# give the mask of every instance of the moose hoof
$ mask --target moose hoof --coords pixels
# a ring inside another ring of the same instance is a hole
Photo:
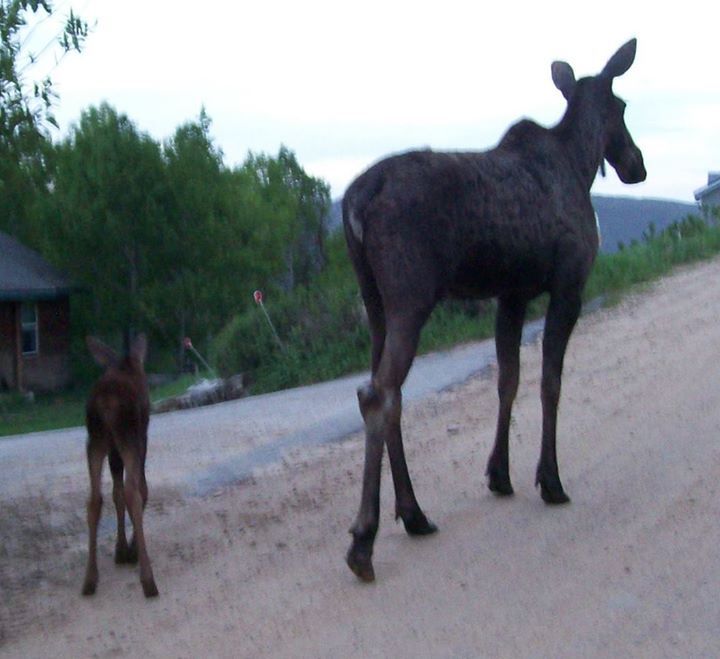
[[[541,488],[541,497],[545,503],[552,505],[566,504],[570,502],[570,499],[565,492],[556,470],[547,470],[539,466],[537,471],[535,484]]]
[[[116,564],[136,564],[138,561],[138,556],[137,549],[134,545],[129,546],[116,546],[114,559]]]
[[[351,571],[357,576],[359,580],[365,583],[369,583],[375,581],[375,575],[371,558],[371,553],[359,548],[353,542],[346,556],[346,562]]]
[[[149,579],[151,580],[141,582],[144,594],[146,598],[158,597],[159,593],[157,587],[153,579]]]
[[[438,531],[438,527],[424,515],[421,511],[418,511],[409,516],[398,515],[402,518],[405,529],[409,536],[421,536],[430,535]]]
[[[82,596],[91,596],[95,594],[96,590],[97,583],[92,581],[85,581],[82,590]]]
[[[498,496],[510,496],[514,494],[514,490],[509,477],[507,474],[502,474],[489,470],[487,474],[488,476],[488,489]]]
[[[544,502],[550,505],[558,505],[570,503],[571,500],[567,494],[563,490],[562,486],[556,487],[548,487],[541,483],[540,485],[541,491],[541,496]]]

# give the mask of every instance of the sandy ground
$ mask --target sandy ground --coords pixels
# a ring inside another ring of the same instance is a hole
[[[85,559],[84,482],[59,481],[53,497],[19,494],[2,500],[0,514],[0,655],[11,657],[105,657],[109,656],[212,657],[716,657],[720,655],[720,491],[720,366],[720,259],[676,273],[612,308],[582,318],[568,349],[559,424],[559,471],[573,504],[563,507],[545,507],[532,484],[540,437],[539,344],[522,348],[522,379],[511,430],[511,472],[516,493],[511,499],[496,499],[485,488],[484,468],[494,433],[496,402],[494,373],[486,373],[433,397],[406,405],[404,427],[409,464],[421,505],[440,528],[439,534],[421,539],[408,538],[394,517],[390,472],[385,468],[380,532],[375,547],[376,584],[360,585],[343,563],[358,502],[364,442],[359,432],[340,443],[292,451],[281,464],[265,468],[244,482],[198,497],[153,482],[151,445],[146,530],[160,598],[144,600],[134,567],[116,567],[112,561],[114,524],[108,480],[99,554],[100,582],[95,598],[79,597]]]

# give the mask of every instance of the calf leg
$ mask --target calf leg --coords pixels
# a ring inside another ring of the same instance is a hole
[[[98,578],[97,557],[97,530],[102,508],[101,482],[102,468],[105,455],[104,449],[100,448],[88,438],[87,454],[90,482],[90,495],[87,505],[87,518],[89,534],[87,567],[82,592],[84,596],[93,595],[96,591]]]
[[[519,351],[526,308],[526,302],[518,299],[500,297],[498,307],[496,321],[496,349],[498,364],[498,385],[499,407],[495,443],[487,465],[488,486],[490,490],[500,495],[513,495],[513,490],[509,473],[509,450],[508,441],[512,407],[518,388],[520,364],[519,359]]]
[[[366,428],[366,450],[360,511],[352,528],[353,541],[346,557],[349,568],[363,581],[374,581],[372,559],[373,546],[379,523],[381,467],[383,448],[387,443],[396,494],[396,514],[403,519],[408,534],[421,535],[433,533],[437,529],[425,516],[418,504],[414,494],[404,455],[400,425],[401,409],[401,397],[400,388],[412,363],[422,322],[413,325],[397,326],[388,330],[380,363],[371,383],[360,388],[358,392],[359,401]]]
[[[126,507],[123,481],[124,469],[122,460],[116,449],[112,448],[109,454],[109,461],[110,469],[113,481],[113,499],[116,511],[117,523],[117,537],[115,551],[115,564],[137,563],[137,550],[134,545],[128,546],[126,531]]]
[[[146,480],[145,469],[147,442],[147,436],[145,432],[140,448],[140,481],[139,486],[142,502],[142,509],[145,510],[148,499],[148,489]],[[136,563],[138,559],[136,535],[133,531],[129,549],[130,562]]]
[[[142,474],[141,469],[142,460],[131,450],[124,450],[122,456],[126,473],[124,487],[125,499],[134,530],[134,539],[137,545],[138,558],[140,566],[140,579],[145,597],[153,597],[158,595],[158,590],[155,583],[150,561],[146,548],[143,526],[143,499],[141,491]]]
[[[561,389],[561,380],[565,351],[572,331],[579,315],[581,307],[580,290],[566,295],[552,295],[547,314],[543,342],[543,359],[541,393],[543,416],[542,441],[540,460],[537,468],[536,485],[540,486],[542,499],[548,504],[562,504],[570,501],[561,484],[557,462],[556,443],[557,411]]]

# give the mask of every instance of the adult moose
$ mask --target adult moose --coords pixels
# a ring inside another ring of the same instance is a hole
[[[418,151],[392,156],[374,165],[351,184],[343,200],[343,221],[347,243],[367,312],[371,337],[371,381],[357,391],[366,430],[366,452],[360,509],[351,531],[353,540],[346,559],[351,570],[363,581],[373,581],[372,551],[379,520],[380,469],[383,451],[387,444],[396,497],[396,513],[410,535],[427,535],[437,530],[417,503],[405,460],[401,432],[401,387],[414,359],[421,329],[437,302],[444,298],[498,298],[496,325],[499,407],[495,444],[487,466],[489,489],[501,495],[513,494],[509,473],[508,434],[512,407],[518,384],[521,331],[528,302],[545,291],[550,294],[544,333],[541,395],[543,412],[542,445],[536,478],[543,500],[552,505],[570,501],[560,482],[556,454],[556,421],[565,349],[581,308],[581,294],[599,246],[589,191],[598,169],[606,158],[624,183],[642,182],[646,176],[643,159],[624,123],[624,102],[612,93],[612,79],[625,73],[634,61],[637,42],[633,39],[620,48],[597,76],[576,80],[571,66],[564,62],[553,62],[552,79],[569,103],[562,120],[550,130],[525,119],[511,127],[495,149],[480,153],[441,153]]]
[[[90,479],[90,496],[87,506],[87,515],[89,530],[89,545],[88,560],[82,595],[95,594],[98,578],[97,555],[97,529],[102,507],[101,478],[104,459],[108,456],[113,482],[113,498],[117,515],[117,539],[115,553],[115,563],[140,563],[140,581],[146,597],[158,596],[158,591],[147,552],[143,528],[143,514],[148,495],[145,472],[149,415],[149,399],[144,364],[147,347],[146,337],[141,333],[132,342],[128,354],[121,358],[109,347],[93,337],[87,337],[88,349],[97,363],[106,369],[91,391],[86,408],[86,421],[88,433],[87,456]],[[127,506],[133,526],[133,538],[128,546],[125,532],[125,511]]]

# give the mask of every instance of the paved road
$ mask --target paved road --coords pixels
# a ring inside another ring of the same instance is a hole
[[[720,259],[674,273],[615,309],[579,323],[565,367],[560,425],[561,474],[573,501],[570,506],[545,507],[533,486],[542,413],[539,398],[541,351],[535,343],[524,350],[520,388],[513,414],[511,471],[517,494],[509,499],[491,497],[482,475],[492,439],[497,405],[492,378],[477,378],[405,411],[408,459],[423,507],[440,526],[440,533],[424,539],[409,538],[393,519],[394,493],[386,469],[381,498],[382,519],[374,556],[378,579],[371,588],[358,583],[343,562],[361,483],[363,452],[359,440],[309,453],[292,450],[283,468],[236,487],[210,489],[225,478],[239,478],[243,454],[256,456],[303,433],[318,441],[324,420],[336,418],[338,400],[359,425],[354,399],[355,379],[154,419],[148,535],[161,598],[146,603],[138,585],[137,570],[112,565],[114,515],[107,504],[100,551],[101,586],[93,600],[79,597],[87,539],[83,507],[88,482],[81,458],[83,431],[0,442],[0,484],[18,497],[0,497],[0,536],[6,560],[0,561],[0,655],[13,657],[166,656],[317,657],[419,656],[464,657],[717,657],[719,645],[720,457],[720,323]],[[487,344],[453,351],[468,372],[481,367]],[[405,392],[410,397],[417,378],[442,386],[435,371],[424,377],[421,359]],[[40,497],[21,493],[31,480],[41,483]],[[13,469],[26,469],[17,483],[5,484]],[[192,497],[189,485],[217,496]],[[51,450],[58,449],[58,475],[53,474]],[[163,491],[158,480],[184,488]],[[35,458],[42,467],[32,476]]]
[[[148,477],[154,487],[163,486],[180,489],[191,494],[204,494],[248,476],[255,468],[281,461],[285,452],[291,448],[334,441],[360,429],[362,425],[355,394],[357,387],[369,377],[366,372],[332,381],[238,400],[198,409],[187,410],[152,416],[150,426]],[[86,471],[84,460],[85,430],[78,428],[20,435],[0,440],[0,497],[10,498],[47,491],[74,491],[80,482],[85,487]],[[403,389],[404,400],[417,400],[465,380],[495,361],[494,341],[489,340],[417,357]],[[535,321],[525,326],[524,341],[532,341],[542,330],[542,321]]]

